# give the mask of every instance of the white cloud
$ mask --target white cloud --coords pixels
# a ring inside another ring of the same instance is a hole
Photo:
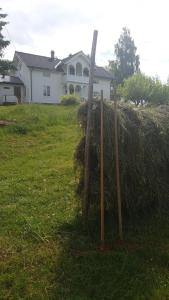
[[[31,0],[27,1],[19,0],[2,0],[1,6],[4,12],[8,13],[8,18],[10,22],[8,29],[10,35],[10,39],[13,41],[6,51],[6,57],[12,58],[14,50],[14,43],[17,50],[45,55],[49,55],[50,49],[55,49],[55,52],[58,57],[64,57],[71,53],[82,50],[86,53],[90,53],[93,30],[97,29],[99,30],[96,59],[98,64],[106,65],[109,59],[113,59],[114,51],[114,45],[117,41],[123,27],[126,26],[130,28],[132,37],[134,38],[140,57],[142,71],[151,76],[159,74],[162,80],[166,80],[169,73],[169,51],[168,32],[169,22],[168,15],[169,5],[167,0],[156,1],[150,0],[127,0],[123,0],[115,1],[105,0],[101,2],[94,0],[87,0],[83,1],[77,0],[73,0],[69,1],[65,0]]]

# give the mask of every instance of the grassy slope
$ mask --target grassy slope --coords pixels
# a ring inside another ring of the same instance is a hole
[[[16,120],[16,124],[6,128],[0,128],[0,138],[1,142],[0,151],[0,299],[24,299],[93,300],[116,299],[121,300],[125,299],[138,300],[144,299],[161,300],[169,299],[169,219],[152,221],[135,234],[129,236],[131,247],[127,249],[115,249],[107,254],[100,254],[94,251],[78,256],[76,250],[94,248],[93,239],[83,233],[76,217],[78,203],[74,195],[75,180],[73,166],[73,152],[79,138],[80,133],[76,123],[76,108],[67,108],[55,106],[25,105],[26,106],[0,107],[0,119]]]

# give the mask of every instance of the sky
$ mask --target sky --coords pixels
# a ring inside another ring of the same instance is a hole
[[[165,83],[169,75],[169,0],[107,0],[101,1],[97,0],[46,0],[1,0],[0,6],[8,16],[6,19],[10,22],[3,31],[4,36],[12,42],[5,51],[5,58],[12,59],[15,50],[25,52],[47,56],[50,56],[50,51],[54,49],[56,57],[63,58],[81,50],[86,54],[90,54],[93,34],[94,29],[98,30],[98,37],[96,57],[96,63],[101,66],[107,66],[109,60],[115,59],[114,52],[114,46],[117,42],[123,27],[128,27],[135,42],[137,48],[137,52],[140,56],[140,67],[142,72],[150,76],[157,76]]]

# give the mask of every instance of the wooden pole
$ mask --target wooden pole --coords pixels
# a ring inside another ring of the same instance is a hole
[[[120,177],[119,159],[119,153],[118,136],[117,118],[117,101],[115,97],[114,106],[114,114],[115,114],[114,118],[114,122],[115,138],[115,156],[116,174],[116,179],[117,193],[118,211],[118,216],[119,232],[119,236],[120,240],[123,240],[122,220],[122,216],[121,201],[121,194]]]
[[[100,198],[101,218],[101,248],[103,251],[104,247],[105,235],[104,212],[104,128],[103,111],[103,90],[101,90],[101,94],[100,109],[101,110],[100,117],[100,154]]]
[[[95,62],[95,58],[97,39],[98,31],[95,30],[93,35],[93,39],[91,52],[90,67],[89,83],[88,96],[88,103],[87,122],[86,134],[85,143],[85,161],[84,180],[84,193],[83,208],[82,206],[83,211],[83,215],[85,222],[87,221],[89,205],[89,182],[90,176],[89,172],[90,162],[90,154],[89,156],[90,148],[90,141],[91,121],[91,107],[93,96],[93,82],[94,76]]]

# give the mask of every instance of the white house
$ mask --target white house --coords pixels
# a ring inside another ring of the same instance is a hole
[[[23,102],[44,103],[59,103],[62,95],[69,94],[75,94],[79,95],[81,99],[87,99],[89,78],[90,58],[81,51],[69,56],[62,60],[55,57],[54,51],[50,51],[52,56],[48,57],[25,53],[16,51],[14,55],[14,62],[17,69],[15,74],[24,84],[25,90],[23,98]],[[112,78],[112,74],[102,67],[95,66],[94,92],[94,96],[99,96],[102,89],[103,93],[105,99],[110,99],[110,89]]]

